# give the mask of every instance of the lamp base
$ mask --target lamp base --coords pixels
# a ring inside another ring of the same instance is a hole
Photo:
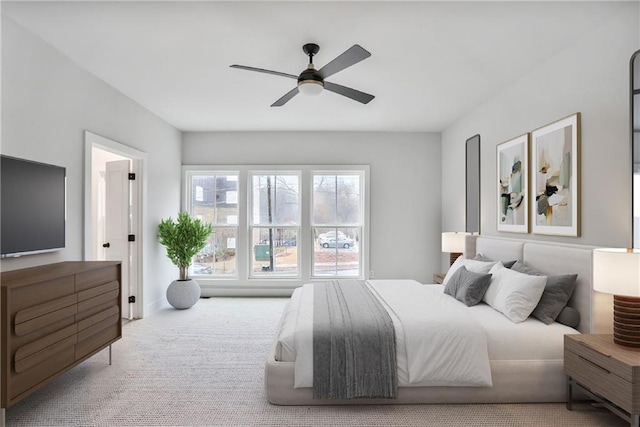
[[[640,348],[640,297],[634,297],[614,295],[614,343],[624,346]]]
[[[453,264],[458,257],[462,255],[462,253],[458,252],[452,252],[454,253],[450,253],[450,265],[454,265]]]

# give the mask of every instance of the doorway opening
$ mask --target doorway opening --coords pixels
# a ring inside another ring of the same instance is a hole
[[[127,319],[142,318],[143,285],[142,284],[142,223],[144,176],[142,172],[146,154],[110,139],[85,131],[85,233],[84,256],[85,260],[116,260],[122,262],[122,317]]]

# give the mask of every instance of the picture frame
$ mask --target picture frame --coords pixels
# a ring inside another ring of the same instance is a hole
[[[496,163],[497,167],[497,230],[501,231],[521,233],[529,233],[529,161],[529,134],[527,133],[500,144],[496,147],[497,155]]]
[[[579,153],[580,147],[580,113],[576,113],[570,116],[544,126],[531,132],[531,172],[532,180],[530,200],[531,210],[532,233],[539,234],[579,237],[580,229],[579,225],[580,213],[579,199],[580,185]]]

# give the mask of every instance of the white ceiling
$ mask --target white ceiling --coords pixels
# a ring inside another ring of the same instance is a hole
[[[186,131],[340,130],[345,131],[440,131],[566,47],[579,41],[582,35],[618,7],[610,2],[424,2],[232,1],[55,2],[2,2],[2,13],[45,40],[81,66],[177,128]],[[231,63],[269,69],[297,75],[308,63],[300,47],[309,41],[321,45],[314,62],[318,69],[357,42],[373,56],[327,79],[377,96],[367,106],[327,91],[316,97],[296,96],[283,107],[273,108],[271,104],[295,86],[295,80],[230,68]]]

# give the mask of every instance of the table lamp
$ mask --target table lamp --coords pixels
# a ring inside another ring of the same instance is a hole
[[[614,343],[629,347],[640,347],[640,250],[619,248],[599,248],[593,250],[593,284],[594,290],[614,295]]]
[[[442,232],[442,252],[450,252],[450,265],[452,265],[459,256],[464,252],[465,246],[465,236],[472,234],[468,232]]]

